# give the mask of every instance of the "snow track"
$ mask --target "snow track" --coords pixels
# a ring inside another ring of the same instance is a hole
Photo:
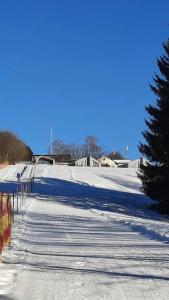
[[[158,218],[159,225],[168,225],[156,214],[151,214],[147,207],[150,200],[139,192],[139,181],[131,170],[116,170],[102,170],[98,168],[78,168],[38,166],[36,170],[36,179],[34,185],[34,191],[39,195],[28,198],[23,212],[23,216],[19,216],[13,229],[14,236],[13,247],[4,254],[2,268],[12,270],[15,275],[7,293],[8,299],[23,300],[45,300],[68,299],[73,300],[88,299],[123,300],[150,299],[167,300],[169,291],[169,246],[152,236],[147,235],[146,232],[134,229],[129,224],[122,222],[122,218],[130,220],[134,217],[135,222],[140,219],[144,222],[144,218],[149,218],[149,222],[158,225],[153,219]],[[103,182],[100,180],[104,177]]]
[[[15,165],[10,165],[2,169],[0,169],[0,181],[3,182],[7,181],[8,182],[15,182],[17,179],[17,173],[21,173],[26,165],[27,164],[19,164]],[[27,169],[26,170],[21,178],[23,181],[29,178],[30,177],[33,166],[31,165],[27,165]]]
[[[2,169],[0,169],[0,176],[1,180],[10,180],[11,176],[13,176],[13,174],[15,174],[17,167],[14,165],[11,166],[11,165],[8,166]]]

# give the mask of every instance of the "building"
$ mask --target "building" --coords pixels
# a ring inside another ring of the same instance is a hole
[[[87,166],[92,167],[100,167],[101,165],[101,163],[92,157],[86,157],[79,159],[75,161],[75,166],[84,167],[89,167]]]
[[[131,160],[127,160],[123,159],[125,160],[114,160],[118,167],[119,168],[135,168],[135,169],[139,168],[139,167],[141,163],[145,163],[145,159],[144,161],[141,159]]]
[[[39,155],[33,155],[32,160],[33,163],[43,163],[55,165],[59,164],[63,164],[64,166],[64,164],[68,165],[72,160],[70,155],[43,155],[37,154]]]
[[[130,160],[122,159],[118,160],[114,160],[114,161],[116,164],[118,168],[128,168],[129,166]]]
[[[112,160],[105,156],[103,156],[97,160],[101,163],[102,168],[103,167],[114,167],[112,168],[117,167],[116,163]]]

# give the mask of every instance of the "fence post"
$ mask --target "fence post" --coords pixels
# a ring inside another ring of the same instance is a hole
[[[2,256],[3,242],[3,228],[2,219],[3,215],[2,206],[2,194],[0,191],[0,261],[2,260]]]
[[[23,205],[23,196],[24,184],[21,184],[21,208]]]
[[[13,196],[12,194],[13,198],[13,208],[12,213],[13,221],[14,223],[14,216],[15,202],[15,193],[13,189]]]
[[[9,246],[11,246],[11,225],[12,213],[11,198],[9,194],[7,194],[7,209],[8,225],[8,237],[6,241],[6,244]]]
[[[17,189],[17,215],[18,213],[18,187]]]

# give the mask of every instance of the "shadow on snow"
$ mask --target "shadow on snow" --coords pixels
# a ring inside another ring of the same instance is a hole
[[[85,209],[97,209],[97,210],[121,213],[129,215],[142,216],[145,218],[145,211],[151,203],[151,200],[147,198],[144,194],[134,193],[113,190],[101,188],[84,184],[81,182],[75,182],[57,179],[41,177],[37,178],[33,185],[33,192],[38,194],[40,196],[46,197],[48,201],[55,201],[60,202],[64,204],[78,208]],[[157,218],[157,214],[155,214],[155,218]]]
[[[142,217],[150,219],[154,219],[161,218],[158,214],[151,211],[152,210],[147,210],[152,201],[147,197],[143,194],[137,193],[139,192],[134,193],[123,191],[119,191],[97,187],[88,185],[88,184],[77,181],[76,182],[59,179],[43,177],[38,177],[33,184],[33,193],[37,194],[42,197],[49,201],[54,201],[60,202],[63,204],[83,209],[95,209],[103,211],[114,212],[129,215]],[[16,194],[17,189],[20,190],[20,183],[11,181],[13,182],[5,181],[7,182],[0,182],[0,192],[8,192],[12,193],[14,191]],[[114,181],[122,186],[122,187],[126,185],[124,181],[120,179],[106,178],[113,181]],[[134,188],[134,185],[125,186]]]
[[[163,262],[164,256],[160,257],[155,255],[158,251],[159,247],[166,247],[166,245],[155,244],[152,238],[145,244],[141,239],[129,245],[127,237],[131,232],[127,226],[122,226],[118,230],[119,224],[116,228],[116,223],[112,226],[112,222],[104,222],[104,219],[94,218],[87,218],[76,216],[71,216],[35,213],[27,211],[26,215],[25,224],[28,229],[29,234],[24,235],[20,240],[26,250],[29,259],[29,255],[33,255],[34,259],[27,263],[29,268],[54,271],[59,270],[78,272],[86,274],[92,273],[117,278],[153,279],[169,281],[168,277],[164,275],[152,274],[148,271],[149,274],[135,274],[132,270],[130,274],[119,267],[119,272],[106,270],[110,260],[119,259],[126,261],[130,260],[130,266],[135,265],[135,262],[139,262],[140,267],[144,263],[146,268],[148,261],[154,267],[159,261]],[[37,201],[59,202],[66,205],[83,209],[96,209],[102,211],[107,211],[142,217],[146,217],[148,204],[147,198],[142,194],[111,190],[87,185],[82,183],[51,178],[40,177],[36,179],[33,185],[33,192],[38,195]],[[53,258],[58,257],[65,259],[82,257],[91,265],[92,259],[96,260],[95,264],[92,268],[73,266],[55,265]],[[132,251],[130,256],[128,251],[119,256],[118,252],[119,247],[127,249],[140,249],[146,248],[150,249],[150,257],[146,251],[144,257],[140,254],[137,255]],[[8,182],[0,185],[0,190],[15,189],[19,184]],[[105,260],[105,268],[98,268],[97,263],[100,259]],[[120,244],[113,239],[114,232],[118,233],[118,240],[122,239],[124,243]],[[165,258],[165,262],[166,268],[169,261],[168,254]],[[49,261],[45,259],[45,256],[52,257],[51,266]],[[157,214],[152,214],[151,218],[157,219]],[[93,249],[98,249],[99,254],[94,254]],[[65,237],[66,232],[70,234],[70,239]],[[111,249],[113,254],[116,248],[116,255],[111,255]],[[41,258],[38,264],[37,257]],[[125,234],[126,242],[124,242],[124,232]],[[50,247],[50,253],[47,251]]]

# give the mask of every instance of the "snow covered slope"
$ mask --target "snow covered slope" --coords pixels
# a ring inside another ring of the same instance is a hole
[[[15,191],[15,193],[17,189],[19,184],[18,185],[17,178],[17,173],[21,173],[24,170],[23,175],[21,176],[21,180],[22,182],[29,181],[30,179],[31,174],[33,174],[33,169],[34,169],[33,165],[28,164],[28,165],[21,163],[20,164],[14,165],[9,165],[6,167],[2,169],[0,169],[0,191],[3,192],[10,192]],[[24,168],[26,165],[26,169],[25,171]]]
[[[134,299],[168,299],[169,289],[169,241],[168,237],[169,227],[168,218],[163,217],[148,209],[148,205],[153,202],[140,192],[140,182],[137,177],[134,169],[85,168],[79,167],[61,167],[41,165],[36,165],[35,178],[32,197],[28,198],[21,215],[19,215],[13,227],[13,247],[5,251],[0,269],[0,299],[33,300],[78,299]]]

